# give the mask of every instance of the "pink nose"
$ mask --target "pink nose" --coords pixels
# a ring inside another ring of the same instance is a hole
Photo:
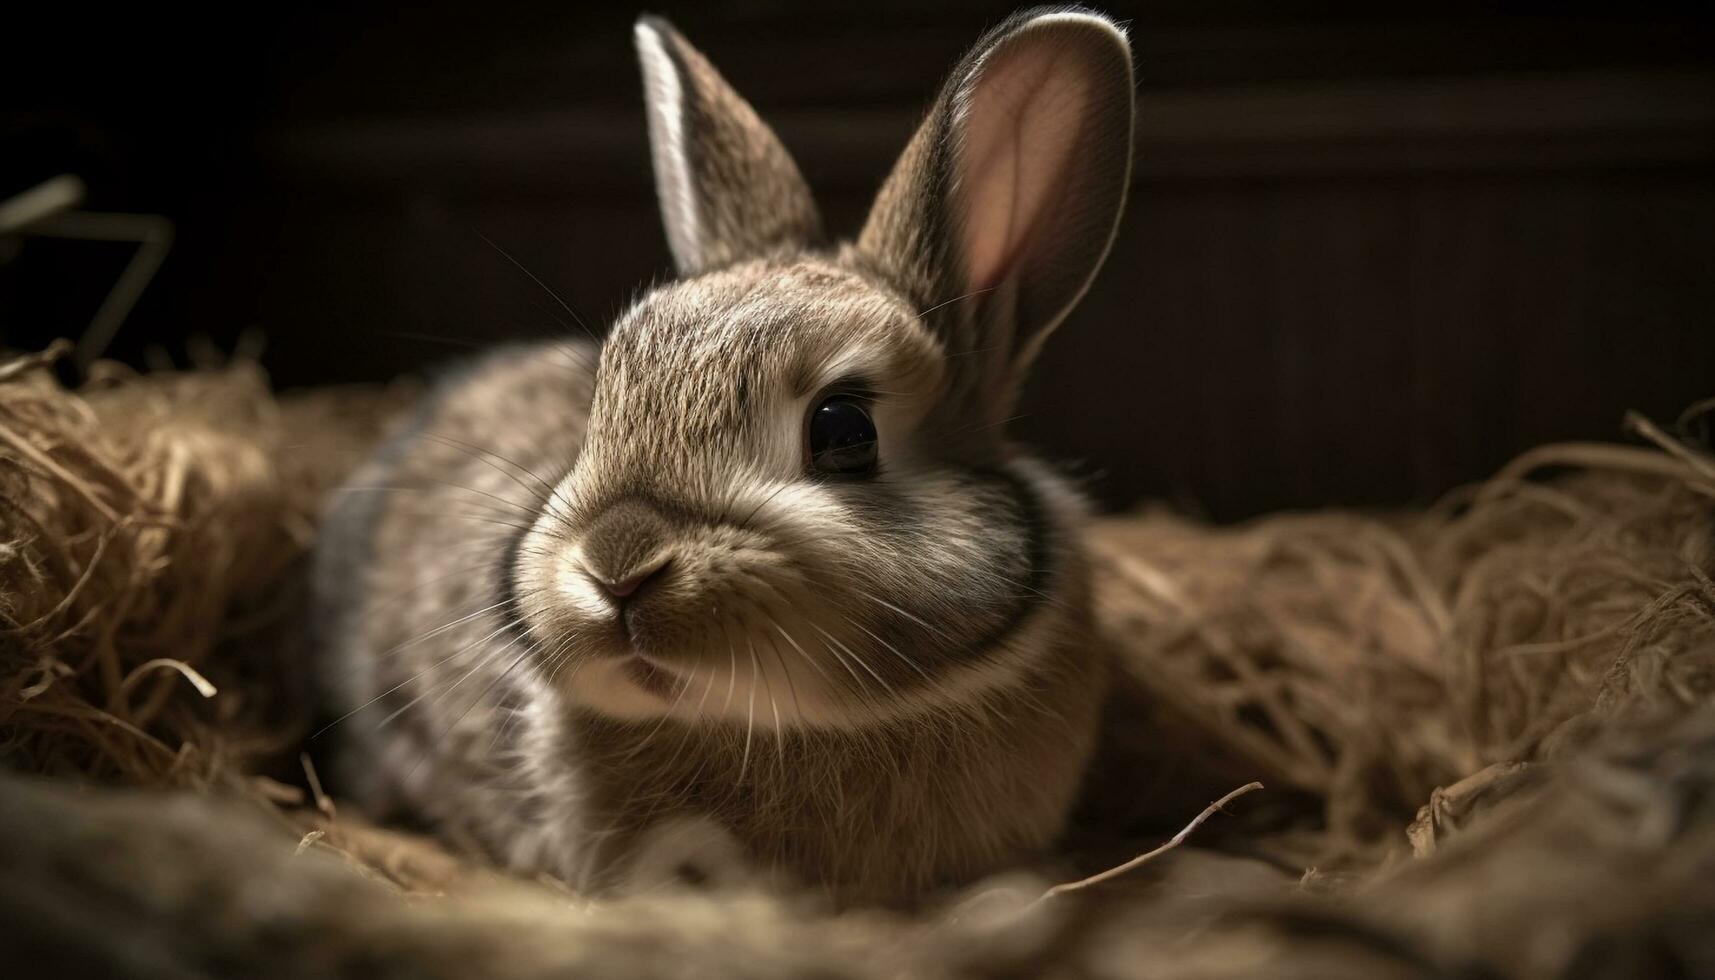
[[[599,578],[596,580],[612,599],[623,601],[638,591],[646,582],[655,577],[665,568],[667,562],[663,561],[648,568],[617,581],[606,581]]]

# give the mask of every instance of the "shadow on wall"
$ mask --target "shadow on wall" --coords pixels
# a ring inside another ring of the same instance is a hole
[[[1110,5],[1132,21],[1141,74],[1138,161],[1130,213],[1102,278],[1046,352],[1017,428],[1087,475],[1109,505],[1165,496],[1228,519],[1279,507],[1419,501],[1544,439],[1616,437],[1628,407],[1665,419],[1715,388],[1715,70],[1710,16],[1635,6],[1600,19],[1427,4],[1352,15],[1233,2]],[[44,24],[41,45],[5,68],[0,197],[64,170],[85,177],[94,209],[164,213],[178,230],[172,253],[120,333],[112,352],[137,363],[154,344],[182,358],[191,335],[230,349],[247,327],[266,332],[266,362],[282,386],[386,378],[497,339],[563,331],[564,313],[482,238],[503,247],[595,325],[607,321],[640,283],[668,268],[651,189],[629,29],[633,7],[527,3],[475,16],[462,4],[280,16],[262,9],[214,45],[159,19],[111,22],[100,38]],[[852,229],[940,76],[976,30],[1010,8],[996,4],[750,2],[664,8],[775,124],[818,190],[834,228]],[[18,347],[82,331],[131,253],[110,243],[31,240],[0,254],[0,330]]]

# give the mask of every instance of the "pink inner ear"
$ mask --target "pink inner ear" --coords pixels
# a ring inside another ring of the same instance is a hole
[[[968,286],[973,290],[990,288],[1005,280],[1044,220],[1051,220],[1088,109],[1090,87],[1085,72],[1061,62],[1077,58],[1076,53],[1058,45],[1025,42],[993,53],[969,96],[963,145],[957,174],[963,215],[961,234]]]

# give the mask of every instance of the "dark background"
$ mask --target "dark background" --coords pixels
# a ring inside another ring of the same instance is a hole
[[[1632,407],[1664,420],[1715,389],[1715,21],[1699,5],[1218,3],[1111,4],[1131,24],[1140,70],[1138,161],[1130,213],[1101,279],[1043,357],[1019,430],[1087,475],[1109,505],[1162,496],[1227,519],[1280,507],[1422,501],[1544,439],[1620,438],[1620,414]],[[281,386],[385,379],[499,338],[553,333],[557,306],[481,237],[497,242],[593,322],[604,321],[668,261],[653,203],[628,5],[464,2],[322,11],[282,5],[8,15],[9,53],[0,82],[0,199],[62,170],[88,181],[91,208],[166,213],[178,228],[173,251],[110,353],[136,363],[154,346],[183,362],[191,336],[230,350],[247,328],[266,334],[265,362]],[[772,121],[816,188],[833,227],[850,231],[949,64],[1010,4],[748,0],[659,6]],[[29,239],[0,266],[0,332],[17,348],[81,332],[128,254],[123,246]]]

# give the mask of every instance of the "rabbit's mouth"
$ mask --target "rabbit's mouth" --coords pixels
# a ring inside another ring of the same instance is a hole
[[[673,694],[680,681],[674,673],[639,654],[635,654],[623,660],[622,669],[626,677],[639,688],[647,693],[663,700],[668,700]]]

